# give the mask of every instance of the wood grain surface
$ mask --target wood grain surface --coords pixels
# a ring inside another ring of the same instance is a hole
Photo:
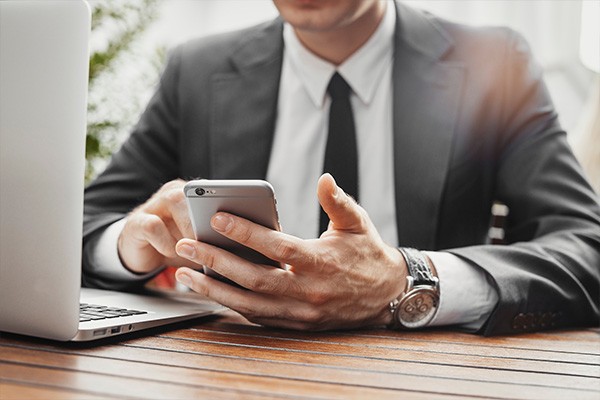
[[[390,398],[439,399],[456,398],[529,399],[600,399],[600,329],[557,331],[489,338],[447,330],[411,332],[395,332],[382,329],[319,333],[308,333],[265,328],[253,325],[232,311],[220,316],[89,344],[60,343],[8,334],[0,334],[0,399],[231,399],[299,398],[314,399],[381,399]]]

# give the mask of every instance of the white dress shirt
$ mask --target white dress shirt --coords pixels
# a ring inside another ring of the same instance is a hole
[[[283,231],[301,238],[314,238],[318,236],[320,207],[316,195],[317,182],[322,172],[326,144],[330,99],[326,91],[330,79],[336,71],[343,77],[352,89],[350,101],[353,109],[357,136],[359,172],[359,195],[361,207],[365,208],[384,241],[395,248],[398,244],[396,221],[393,159],[392,90],[393,40],[395,28],[395,7],[387,6],[382,22],[368,41],[341,65],[336,66],[318,57],[304,47],[289,24],[284,24],[284,53],[278,100],[277,120],[267,179],[274,187],[278,201],[279,215]],[[434,264],[440,281],[440,302],[437,314],[429,325],[460,325],[466,329],[478,329],[486,320],[498,300],[498,295],[482,269],[445,252],[426,252]],[[117,239],[124,223],[123,219],[109,227],[94,245],[95,264],[102,274],[115,278],[128,279],[141,279],[145,277],[133,274],[122,266],[117,253]]]

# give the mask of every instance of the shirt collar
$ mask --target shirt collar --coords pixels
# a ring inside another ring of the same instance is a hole
[[[372,101],[377,87],[384,73],[391,64],[393,57],[393,39],[395,27],[395,9],[392,2],[386,5],[386,10],[381,23],[367,42],[338,67],[320,58],[310,51],[302,44],[289,24],[285,23],[283,32],[285,56],[289,58],[290,64],[315,105],[320,108],[324,104],[327,86],[336,69],[348,83],[354,92],[364,104],[368,104]]]

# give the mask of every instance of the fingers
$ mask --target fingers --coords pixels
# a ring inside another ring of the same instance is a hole
[[[211,221],[211,225],[216,231],[233,240],[255,250],[273,260],[279,261],[285,264],[294,264],[303,263],[311,259],[313,255],[307,242],[293,236],[264,227],[242,218],[227,213],[219,212],[212,217]]]
[[[291,276],[286,270],[269,266],[254,264],[238,256],[227,251],[211,245],[193,240],[187,239],[182,239],[177,244],[176,248],[179,255],[197,264],[206,266],[241,286],[254,292],[262,293],[272,295],[286,295],[292,291]]]
[[[141,239],[145,241],[160,253],[166,257],[176,257],[177,255],[175,250],[176,240],[171,234],[167,226],[162,219],[155,215],[151,214],[142,214],[135,217],[134,223],[138,224],[137,232],[141,235]]]
[[[317,330],[322,327],[322,314],[316,309],[294,299],[269,295],[241,289],[214,279],[191,269],[183,267],[178,269],[176,273],[176,280],[198,293],[215,301],[239,313],[252,322],[290,329],[307,330],[305,329]]]
[[[247,291],[209,277],[197,271],[184,267],[177,269],[175,276],[177,280],[194,291],[223,305],[242,313],[249,311],[243,309],[237,304],[244,304],[247,300],[243,297],[252,296],[250,292],[246,293]]]
[[[330,219],[334,229],[358,233],[366,230],[367,226],[364,210],[349,196],[344,193],[342,189],[338,187],[335,181],[331,175],[327,173],[321,176],[318,182],[317,193],[320,203]]]
[[[189,237],[193,235],[182,188],[186,182],[180,180],[175,180],[165,184],[146,202],[131,212],[127,219],[124,227],[119,236],[118,249],[122,262],[131,270],[137,272],[149,272],[170,262],[176,261],[178,257],[175,249],[176,241],[185,236]]]
[[[158,215],[165,221],[170,230],[171,234],[177,239],[184,237],[193,238],[193,232],[183,191],[185,181],[179,179],[171,181],[161,187],[161,188],[150,200],[144,208],[146,212]]]
[[[245,290],[211,278],[203,274],[188,268],[183,267],[176,270],[176,279],[181,283],[198,293],[242,314],[247,318],[255,318],[259,317],[268,318],[283,315],[285,312],[281,306],[281,301],[269,296],[256,292]]]

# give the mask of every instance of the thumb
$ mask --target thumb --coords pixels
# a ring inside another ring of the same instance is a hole
[[[318,182],[317,193],[319,201],[324,211],[329,217],[334,229],[339,230],[355,232],[361,232],[367,229],[364,216],[364,212],[360,206],[337,185],[334,179],[329,173],[325,173],[320,178]]]

